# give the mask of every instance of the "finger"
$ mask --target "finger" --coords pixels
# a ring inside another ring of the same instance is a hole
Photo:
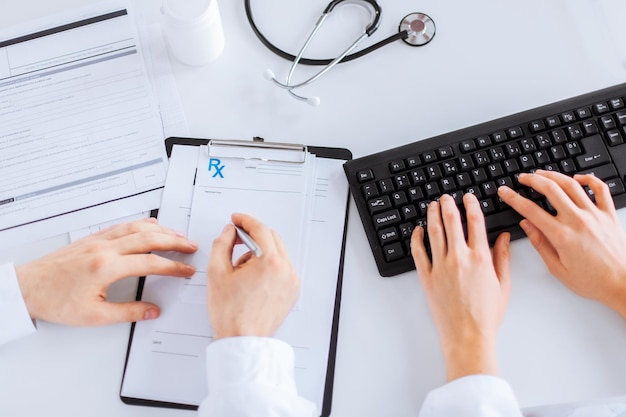
[[[253,253],[250,251],[248,251],[238,258],[234,265],[234,268],[238,268],[242,266],[247,262],[253,257]]]
[[[253,217],[245,214],[238,213],[234,213],[231,217],[233,223],[242,228],[254,239],[264,253],[267,253],[276,249],[276,244],[272,230]]]
[[[446,256],[447,251],[446,244],[445,230],[442,222],[440,206],[437,201],[433,201],[428,205],[427,214],[427,224],[429,239],[433,261],[436,262]]]
[[[571,201],[578,207],[583,208],[590,208],[593,204],[579,183],[570,177],[560,173],[552,171],[538,170],[534,175],[530,175],[529,181],[533,181],[531,187],[546,196],[555,209],[559,212],[559,205],[562,205],[564,209],[571,209]],[[544,181],[545,178],[550,181]]]
[[[117,238],[114,243],[114,249],[121,254],[134,254],[147,253],[153,251],[173,251],[185,253],[192,253],[196,251],[198,247],[196,243],[188,240],[185,238],[165,233],[150,231],[142,231]]]
[[[549,270],[556,274],[558,272],[562,271],[563,269],[558,253],[552,244],[541,230],[528,220],[525,219],[520,222],[520,226],[526,234],[534,248],[539,254]]]
[[[195,272],[195,268],[191,265],[186,264],[182,262],[171,260],[155,254],[137,254],[123,256],[110,265],[112,273],[103,275],[108,280],[107,285],[127,277],[155,275],[163,276],[184,277],[192,276]]]
[[[443,195],[440,199],[441,213],[447,241],[447,246],[450,251],[451,248],[460,249],[467,246],[464,235],[459,211],[453,198],[448,195]]]
[[[127,322],[135,322],[158,318],[160,314],[159,308],[155,304],[139,301],[125,302],[121,303],[103,302],[99,304],[92,317],[87,318],[89,325],[104,325]]]
[[[493,252],[494,269],[499,280],[503,287],[510,287],[510,233],[503,233],[498,236],[494,245]]]
[[[208,268],[209,273],[208,275],[209,281],[213,277],[221,276],[224,274],[232,272],[233,268],[234,268],[232,262],[233,250],[237,237],[236,230],[233,225],[227,224],[221,235],[214,240],[210,256]]]
[[[463,197],[464,204],[466,213],[468,234],[468,247],[486,251],[489,247],[486,231],[484,216],[479,202],[475,195],[467,192]]]
[[[575,175],[574,178],[580,186],[588,186],[595,195],[596,206],[601,210],[605,212],[609,212],[615,214],[615,207],[613,199],[607,184],[593,175]]]
[[[286,248],[280,236],[277,231],[272,231],[272,234],[274,239],[274,243],[279,255],[284,258],[288,258],[288,253]]]
[[[147,232],[165,233],[174,236],[185,237],[184,233],[177,232],[169,228],[159,225],[155,218],[146,218],[148,219],[143,219],[132,222],[123,223],[111,226],[93,234],[89,237],[96,239],[104,239],[111,240],[138,233]]]
[[[553,216],[548,213],[532,201],[522,196],[507,186],[502,186],[498,188],[498,195],[503,201],[525,218],[529,220],[535,225],[545,230],[553,227],[554,221]]]
[[[425,279],[429,275],[432,268],[431,262],[428,256],[424,242],[424,228],[421,226],[417,226],[413,232],[411,238],[411,253],[420,279]]]

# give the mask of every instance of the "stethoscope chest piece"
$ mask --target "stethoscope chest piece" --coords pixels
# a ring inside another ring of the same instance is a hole
[[[430,42],[435,35],[436,29],[434,21],[427,15],[423,13],[411,13],[404,17],[400,23],[399,31],[407,31],[408,35],[403,41],[407,44],[413,46],[423,46]]]

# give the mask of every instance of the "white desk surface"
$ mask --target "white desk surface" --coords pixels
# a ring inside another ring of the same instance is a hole
[[[356,62],[339,66],[305,91],[323,99],[318,109],[296,101],[261,77],[265,68],[272,68],[280,78],[286,74],[290,64],[267,51],[254,36],[245,18],[242,0],[220,0],[227,46],[220,60],[201,69],[172,64],[192,136],[238,139],[260,136],[270,140],[349,148],[357,157],[622,82],[626,79],[626,49],[620,19],[626,12],[626,3],[619,0],[528,0],[521,2],[470,1],[413,2],[408,0],[381,1],[384,10],[377,40],[394,32],[403,16],[414,11],[426,12],[437,22],[437,37],[425,48],[412,48],[398,42]],[[426,393],[444,382],[444,368],[435,331],[415,272],[392,278],[379,277],[353,202],[348,234],[332,416],[416,416]],[[526,239],[512,243],[513,294],[499,341],[500,374],[510,382],[523,406],[626,396],[626,323],[603,307],[572,295],[550,276]],[[41,323],[38,334],[0,348],[0,416],[191,416],[193,412],[126,406],[118,397],[130,325],[99,328],[72,328]],[[270,39],[291,52],[298,49],[327,0],[290,1],[252,0],[258,24]],[[339,11],[310,54],[334,55],[354,38],[366,20],[352,6]],[[0,13],[0,28],[90,2],[86,0],[24,0],[5,2]],[[66,236],[1,253],[0,261],[32,259],[66,242]],[[110,290],[114,299],[133,299],[137,280],[132,278]],[[150,22],[158,18],[159,0],[134,0]],[[626,213],[619,212],[626,225]]]

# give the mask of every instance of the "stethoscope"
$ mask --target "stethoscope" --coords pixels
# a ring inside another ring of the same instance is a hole
[[[320,97],[307,97],[297,94],[293,90],[309,85],[322,76],[339,63],[348,62],[366,55],[394,41],[401,39],[410,46],[423,46],[430,42],[435,35],[436,29],[434,22],[429,16],[423,13],[411,13],[404,17],[399,24],[399,32],[369,47],[357,52],[351,53],[362,41],[373,34],[378,28],[381,18],[381,8],[375,0],[334,0],[330,2],[316,23],[314,28],[300,50],[297,57],[280,49],[270,42],[260,31],[256,25],[253,18],[250,5],[250,0],[244,0],[246,14],[251,27],[256,35],[265,46],[277,55],[293,62],[293,63],[284,83],[278,81],[274,73],[269,69],[265,71],[265,77],[273,82],[278,86],[286,90],[295,98],[315,106],[320,104]],[[335,7],[346,4],[356,4],[364,7],[370,14],[370,22],[366,27],[363,32],[344,52],[334,59],[311,59],[302,57],[313,39]],[[293,75],[298,64],[326,66],[320,71],[306,80],[299,83],[292,83]]]

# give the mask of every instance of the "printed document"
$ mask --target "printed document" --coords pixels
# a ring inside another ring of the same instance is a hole
[[[146,278],[141,299],[160,305],[162,313],[158,320],[136,323],[121,391],[122,397],[197,406],[207,394],[205,367],[205,349],[213,339],[206,304],[206,266],[211,243],[230,220],[230,213],[237,211],[256,215],[280,232],[292,257],[308,259],[300,275],[302,284],[299,306],[291,312],[275,336],[289,343],[295,350],[295,375],[299,393],[317,404],[318,412],[322,410],[331,341],[339,268],[341,259],[348,189],[342,165],[346,161],[318,157],[307,159],[310,164],[287,165],[277,162],[219,160],[209,169],[211,159],[203,147],[175,145],[173,149],[159,217],[160,223],[181,231],[188,230],[188,236],[198,240],[200,248],[195,260],[200,271],[188,279],[151,276]],[[300,201],[296,188],[306,184],[305,178],[299,176],[298,170],[312,181],[309,206],[299,207]],[[306,255],[299,252],[300,243],[297,234],[309,227]],[[310,209],[307,225],[300,224],[305,218],[299,216]],[[165,254],[183,261],[187,255]],[[261,198],[259,190],[264,187],[266,196]],[[290,211],[280,204],[292,204]],[[215,173],[219,166],[224,178]],[[284,177],[277,173],[283,169],[287,170]],[[214,184],[223,179],[222,188]],[[291,226],[300,232],[289,231]],[[268,173],[259,172],[268,168]]]
[[[42,234],[50,236],[103,221],[135,214],[158,207],[165,179],[167,164],[160,117],[145,66],[135,24],[127,9],[115,7],[110,2],[108,8],[99,8],[64,18],[33,32],[24,32],[0,41],[0,246],[13,244],[33,235]],[[61,220],[69,215],[73,221]]]

